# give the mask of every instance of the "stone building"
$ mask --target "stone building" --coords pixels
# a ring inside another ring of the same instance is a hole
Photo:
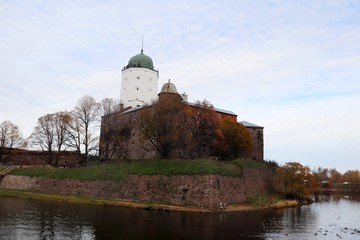
[[[132,57],[122,71],[122,80],[120,104],[120,110],[102,117],[101,123],[100,146],[100,158],[149,159],[159,157],[155,150],[151,149],[150,142],[144,140],[138,124],[141,113],[146,109],[153,107],[160,98],[169,98],[165,100],[171,101],[175,99],[181,101],[181,97],[177,90],[175,85],[169,81],[163,85],[159,94],[157,94],[159,71],[155,69],[151,58],[143,53],[141,49],[141,53]],[[249,132],[252,139],[252,152],[249,157],[253,159],[263,159],[263,127],[244,121],[241,122]],[[231,111],[215,108],[213,110],[219,119],[230,118],[237,121],[237,115]],[[183,149],[178,149],[171,154],[171,158],[186,158],[190,155]],[[196,108],[200,107],[195,104],[185,102],[189,107]],[[111,142],[114,137],[120,138]]]
[[[251,158],[256,159],[263,160],[264,158],[264,146],[263,131],[264,127],[256,125],[246,121],[242,121],[239,123],[242,123],[248,131],[250,134],[252,141],[252,153]]]

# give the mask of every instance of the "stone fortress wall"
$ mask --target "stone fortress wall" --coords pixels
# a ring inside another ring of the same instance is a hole
[[[65,195],[79,195],[93,197],[103,197],[120,199],[124,201],[156,202],[180,206],[187,206],[214,209],[218,209],[221,201],[227,205],[232,204],[239,204],[246,200],[269,192],[271,185],[271,178],[274,173],[270,170],[261,170],[246,168],[242,168],[243,177],[230,177],[213,175],[203,176],[195,176],[175,175],[171,176],[153,175],[129,175],[122,182],[98,180],[58,179],[47,179],[43,178],[9,175],[4,176],[0,181],[0,188],[5,189],[18,189],[53,193]]]

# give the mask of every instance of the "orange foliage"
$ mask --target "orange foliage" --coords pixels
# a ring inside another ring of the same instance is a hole
[[[301,199],[310,194],[311,191],[317,188],[317,184],[308,166],[303,166],[299,163],[295,162],[288,162],[284,166],[280,166],[276,168],[276,173],[273,179],[273,184],[274,190],[288,198],[299,198]]]
[[[216,145],[218,153],[225,158],[230,159],[234,159],[242,157],[247,157],[251,153],[252,147],[252,142],[251,137],[249,133],[245,127],[241,124],[230,118],[226,118],[221,121],[219,126],[217,130],[217,136]]]

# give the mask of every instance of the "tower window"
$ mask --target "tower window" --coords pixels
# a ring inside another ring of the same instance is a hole
[[[139,87],[136,87],[136,90],[139,90]]]
[[[140,76],[135,77],[138,79],[140,79]]]

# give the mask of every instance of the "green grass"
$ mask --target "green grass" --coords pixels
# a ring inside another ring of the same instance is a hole
[[[0,171],[1,171],[7,168],[7,166],[0,165]]]
[[[277,195],[273,194],[264,194],[259,196],[258,196],[254,198],[249,199],[245,202],[248,204],[254,206],[269,206],[281,201],[284,200],[284,199]]]
[[[122,162],[118,162],[104,163],[88,167],[74,168],[27,168],[19,169],[11,173],[14,175],[20,175],[49,178],[68,178],[94,180],[106,180],[121,181],[125,176],[130,174],[135,175],[164,175],[168,176],[173,175],[217,175],[238,177],[242,177],[242,167],[252,167],[258,169],[264,169],[266,168],[257,161],[237,160],[226,162],[211,160],[142,160],[144,161]]]

